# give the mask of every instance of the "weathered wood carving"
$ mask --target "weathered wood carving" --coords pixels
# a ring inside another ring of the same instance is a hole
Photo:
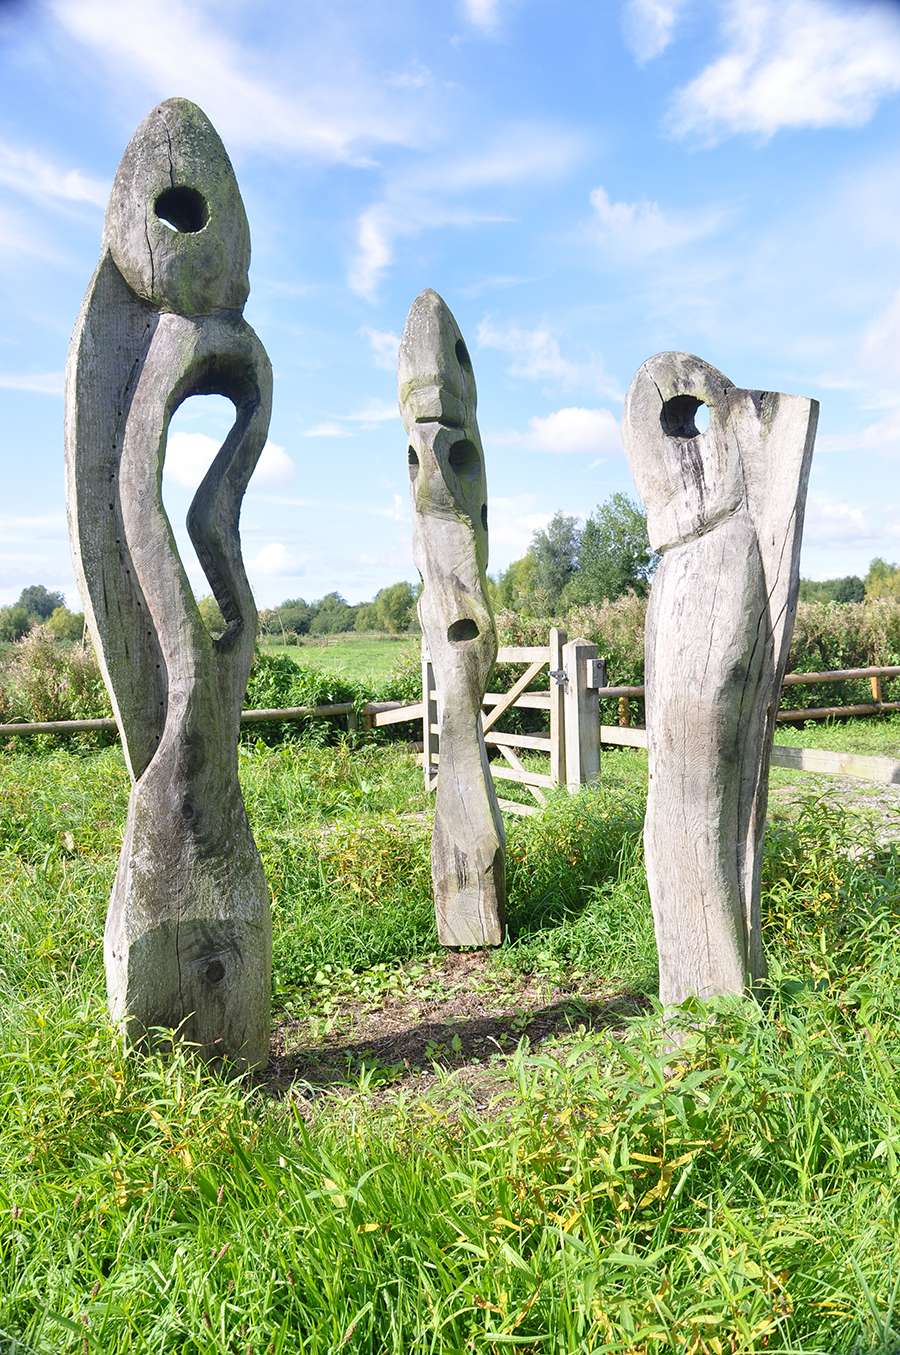
[[[505,894],[505,836],[482,733],[481,706],[497,651],[496,629],[485,586],[488,548],[486,483],[483,452],[476,421],[476,390],[470,357],[453,316],[441,298],[429,288],[414,301],[401,339],[398,376],[400,409],[409,440],[408,454],[414,537],[414,558],[424,585],[417,609],[435,674],[440,745],[432,851],[432,873],[440,943],[451,947],[498,945],[503,941]]]
[[[629,464],[647,510],[650,544],[663,555],[652,586],[646,626],[645,670],[649,768],[645,855],[659,951],[661,1001],[675,1005],[692,993],[705,997],[741,991],[766,973],[760,931],[760,874],[770,756],[780,687],[791,639],[798,592],[799,555],[806,491],[818,412],[816,400],[737,388],[710,365],[681,352],[655,355],[638,370],[626,397],[621,430]],[[709,408],[709,430],[699,433],[693,418],[701,403]]]
[[[236,776],[239,718],[254,648],[256,612],[241,558],[238,524],[242,498],[268,433],[272,375],[264,349],[241,315],[249,290],[249,229],[233,169],[220,139],[202,112],[187,100],[171,99],[155,108],[141,124],[120,162],[107,211],[100,260],[75,326],[68,363],[66,420],[67,498],[74,563],[90,629],[114,707],[133,784],[121,857],[107,917],[105,955],[111,1012],[131,1043],[153,1041],[159,1028],[176,1029],[213,1064],[225,1060],[240,1070],[267,1062],[270,1005],[271,927],[267,886]],[[227,625],[222,637],[211,641],[201,619],[162,504],[161,479],[169,419],[187,396],[219,392],[234,401],[237,419],[193,500],[186,525]]]

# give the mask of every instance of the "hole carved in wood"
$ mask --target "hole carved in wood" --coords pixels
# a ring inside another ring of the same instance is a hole
[[[738,389],[717,370],[692,355],[672,352],[654,356],[639,369],[626,396],[622,425],[623,442],[637,489],[647,508],[650,545],[663,555],[652,584],[646,625],[645,668],[649,779],[644,851],[659,953],[661,1001],[672,1006],[693,993],[705,998],[739,992],[766,974],[760,929],[760,877],[769,767],[780,688],[791,640],[799,585],[799,558],[806,492],[818,413],[818,402],[803,397]],[[694,417],[701,404],[709,408],[709,428],[699,433]]]
[[[156,107],[140,125],[120,162],[107,211],[100,260],[76,323],[68,360],[66,423],[67,500],[74,564],[92,635],[115,711],[133,784],[121,857],[107,917],[105,955],[111,1013],[131,1043],[143,1043],[174,1027],[209,1062],[244,1069],[266,1063],[270,1012],[271,924],[266,883],[236,776],[240,713],[253,654],[257,615],[241,557],[238,525],[241,501],[266,439],[271,405],[271,370],[264,348],[241,314],[248,294],[249,228],[235,177],[224,147],[205,115],[187,100],[171,99]],[[215,393],[232,399],[236,420],[192,502],[187,521],[190,537],[226,622],[225,633],[213,641],[204,627],[161,500],[161,479],[169,422],[177,407],[191,395]]]
[[[503,939],[505,899],[505,837],[481,728],[481,706],[497,651],[496,629],[486,590],[488,547],[484,457],[476,420],[476,389],[469,355],[451,311],[430,288],[417,297],[409,313],[400,346],[398,383],[401,414],[407,432],[415,562],[424,585],[417,609],[435,674],[440,745],[432,851],[432,875],[440,943],[450,947],[499,945]]]

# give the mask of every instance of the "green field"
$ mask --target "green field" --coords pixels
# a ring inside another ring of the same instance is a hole
[[[762,895],[771,980],[758,996],[681,1013],[692,1032],[680,1049],[664,1044],[655,1007],[655,948],[640,847],[645,756],[628,750],[604,755],[602,784],[572,797],[556,792],[538,818],[508,818],[509,941],[493,956],[443,955],[436,943],[430,891],[427,815],[419,768],[401,746],[241,745],[241,781],[273,897],[275,936],[273,1058],[269,1072],[229,1086],[206,1076],[182,1054],[126,1059],[106,1019],[101,934],[124,822],[129,782],[119,750],[0,751],[0,1350],[19,1353],[407,1355],[518,1350],[535,1355],[897,1355],[900,1334],[900,854],[818,790],[770,824]],[[896,748],[900,724],[884,721],[797,732],[877,752]]]
[[[411,653],[418,655],[421,642],[418,636],[374,637],[350,633],[346,635],[325,636],[318,638],[305,636],[297,646],[288,646],[266,640],[262,647],[265,653],[285,653],[300,665],[314,665],[328,672],[342,673],[354,680],[369,678],[381,679],[394,668],[401,657]]]

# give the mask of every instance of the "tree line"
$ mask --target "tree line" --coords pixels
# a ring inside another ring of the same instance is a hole
[[[581,527],[578,517],[557,511],[546,528],[535,531],[526,553],[487,581],[494,608],[533,618],[562,616],[575,607],[615,600],[629,592],[645,598],[660,557],[650,548],[644,509],[620,492],[597,507]],[[336,590],[311,603],[301,598],[288,599],[259,613],[260,633],[295,644],[304,635],[316,636],[350,632],[417,633],[416,601],[421,589],[404,580],[379,590],[372,601],[351,604]],[[64,594],[37,584],[26,587],[15,604],[0,608],[0,641],[21,640],[36,624],[46,626],[57,639],[78,641],[84,634],[84,615],[66,608]],[[900,566],[876,556],[864,578],[854,575],[824,580],[800,579],[800,601],[847,603],[882,597],[900,598]],[[221,632],[226,624],[211,594],[197,601],[204,621],[213,635]]]

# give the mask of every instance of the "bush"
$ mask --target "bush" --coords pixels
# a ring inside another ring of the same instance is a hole
[[[55,721],[111,717],[112,710],[95,655],[91,648],[63,648],[55,642],[52,632],[46,626],[37,626],[17,644],[13,658],[0,672],[0,715],[3,723]]]

